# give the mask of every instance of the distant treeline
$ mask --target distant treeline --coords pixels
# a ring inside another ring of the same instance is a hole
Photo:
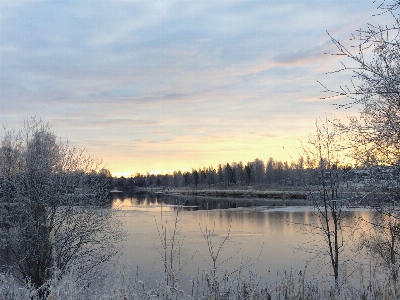
[[[215,168],[211,166],[207,168],[206,167],[183,172],[179,171],[175,171],[171,174],[141,174],[139,173],[128,178],[122,177],[118,178],[114,178],[114,186],[119,189],[125,191],[132,191],[137,187],[161,187],[170,188],[193,187],[210,187],[214,186],[221,187],[258,185],[263,186],[302,186],[305,182],[312,184],[314,179],[308,175],[306,164],[302,156],[296,162],[292,161],[289,165],[288,161],[283,162],[269,158],[267,163],[259,159],[249,162],[245,166],[242,162],[236,163],[237,162],[220,164]]]

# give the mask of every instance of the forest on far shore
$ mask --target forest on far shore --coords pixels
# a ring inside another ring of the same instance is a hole
[[[310,170],[310,166],[316,163],[305,160],[302,156],[296,162],[292,161],[289,165],[288,161],[283,162],[269,158],[267,163],[258,158],[253,161],[246,164],[233,162],[234,163],[219,164],[216,169],[212,166],[196,169],[194,168],[190,171],[175,171],[171,174],[142,174],[138,173],[127,178],[123,177],[113,178],[113,184],[115,188],[125,192],[133,192],[138,188],[182,188],[186,187],[197,188],[208,188],[206,187],[221,188],[247,186],[254,186],[268,188],[284,187],[288,189],[292,187],[303,187],[305,183],[308,185],[313,185],[318,184],[316,177],[311,175]],[[371,169],[366,166],[362,166],[355,168],[347,165],[337,167],[347,176],[345,177],[353,182],[360,182],[371,174]],[[374,168],[374,176],[384,176],[386,168],[382,166]],[[108,176],[112,174],[107,172]]]

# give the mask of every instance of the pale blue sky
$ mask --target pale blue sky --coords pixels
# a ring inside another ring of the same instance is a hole
[[[0,0],[0,121],[11,128],[20,126],[27,117],[36,116],[50,123],[58,135],[102,158],[112,172],[117,175],[148,171],[162,171],[206,166],[235,161],[247,162],[256,158],[267,160],[271,156],[278,159],[290,159],[283,146],[295,157],[292,146],[312,132],[315,118],[329,116],[344,117],[349,111],[335,111],[331,104],[336,101],[322,101],[318,79],[334,86],[346,81],[346,76],[327,76],[323,74],[338,67],[338,58],[323,54],[334,50],[326,31],[343,41],[356,29],[390,16],[371,17],[376,11],[377,4],[367,0],[358,1],[148,1],[8,1]]]

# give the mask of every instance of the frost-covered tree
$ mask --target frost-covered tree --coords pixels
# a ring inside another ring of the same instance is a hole
[[[379,7],[379,15],[387,16],[386,20],[393,20],[387,24],[368,24],[365,29],[359,29],[353,34],[348,42],[341,42],[332,37],[331,38],[338,52],[332,54],[342,57],[342,69],[334,71],[334,74],[347,72],[349,76],[349,81],[335,89],[324,86],[327,98],[346,97],[350,100],[336,105],[347,108],[353,106],[360,108],[360,116],[351,118],[349,124],[342,125],[344,130],[349,134],[349,141],[353,147],[353,157],[362,165],[369,164],[372,157],[376,164],[391,166],[399,168],[400,148],[400,19],[399,12],[400,1],[384,1]]]
[[[398,209],[400,202],[400,182],[399,178],[400,166],[400,13],[400,1],[381,1],[376,16],[385,17],[383,25],[370,23],[363,28],[356,31],[348,41],[343,42],[331,37],[337,51],[334,55],[339,55],[342,59],[342,69],[336,70],[333,74],[347,73],[349,77],[348,81],[337,88],[331,88],[324,85],[328,98],[347,97],[348,101],[342,102],[338,107],[358,107],[360,111],[360,116],[351,118],[348,124],[338,124],[347,135],[353,160],[361,167],[368,170],[369,178],[365,181],[364,192],[368,195],[364,198],[380,207],[376,210],[380,215],[375,224],[375,235],[365,244],[369,250],[385,261],[392,273],[392,279],[397,281],[400,256],[396,245],[400,242],[400,213]]]
[[[343,207],[351,200],[349,191],[347,189],[346,178],[347,174],[343,170],[346,160],[341,137],[340,132],[327,121],[324,122],[320,120],[316,122],[316,134],[310,135],[308,145],[303,145],[304,156],[307,157],[306,163],[308,176],[304,178],[304,186],[309,190],[309,197],[313,202],[316,212],[318,222],[311,227],[314,233],[320,235],[325,242],[326,247],[322,247],[320,244],[316,245],[318,254],[323,253],[327,254],[336,282],[339,278],[339,271],[344,243],[343,238],[343,224],[344,214]]]
[[[118,250],[117,244],[122,236],[119,224],[113,216],[113,211],[105,207],[108,203],[109,181],[103,176],[93,175],[93,170],[99,170],[99,166],[94,159],[85,155],[84,151],[74,148],[67,142],[58,141],[48,124],[33,119],[26,122],[20,132],[5,130],[1,141],[0,156],[1,195],[0,202],[0,229],[2,261],[12,274],[24,284],[28,282],[38,289],[40,296],[46,296],[46,283],[54,276],[61,277],[72,269],[77,276],[76,281],[87,282],[96,276],[96,267],[109,260]]]

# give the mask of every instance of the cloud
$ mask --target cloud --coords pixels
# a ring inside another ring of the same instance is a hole
[[[276,56],[274,60],[279,64],[284,65],[291,65],[289,66],[298,65],[305,65],[315,61],[318,60],[325,58],[324,52],[323,51],[323,47],[319,46],[317,46],[307,49],[299,49],[295,51],[290,52],[282,53]]]
[[[103,1],[1,1],[0,6],[0,98],[0,116],[3,123],[13,126],[33,114],[51,123],[55,131],[110,161],[127,160],[144,168],[144,164],[154,160],[175,160],[172,165],[195,163],[195,158],[181,160],[179,156],[189,152],[206,164],[237,155],[252,160],[249,156],[277,150],[279,137],[300,135],[313,126],[313,120],[320,114],[335,109],[326,101],[318,101],[320,88],[317,82],[325,72],[336,69],[337,60],[325,53],[334,49],[325,30],[340,38],[347,37],[352,30],[369,21],[375,4],[350,1],[224,1]],[[328,77],[327,83],[334,86],[346,80],[345,76]]]
[[[65,126],[82,128],[109,127],[109,126],[114,127],[122,127],[141,126],[157,125],[159,122],[153,120],[127,119],[92,119],[94,118],[65,119],[60,118],[57,122],[57,126]]]

